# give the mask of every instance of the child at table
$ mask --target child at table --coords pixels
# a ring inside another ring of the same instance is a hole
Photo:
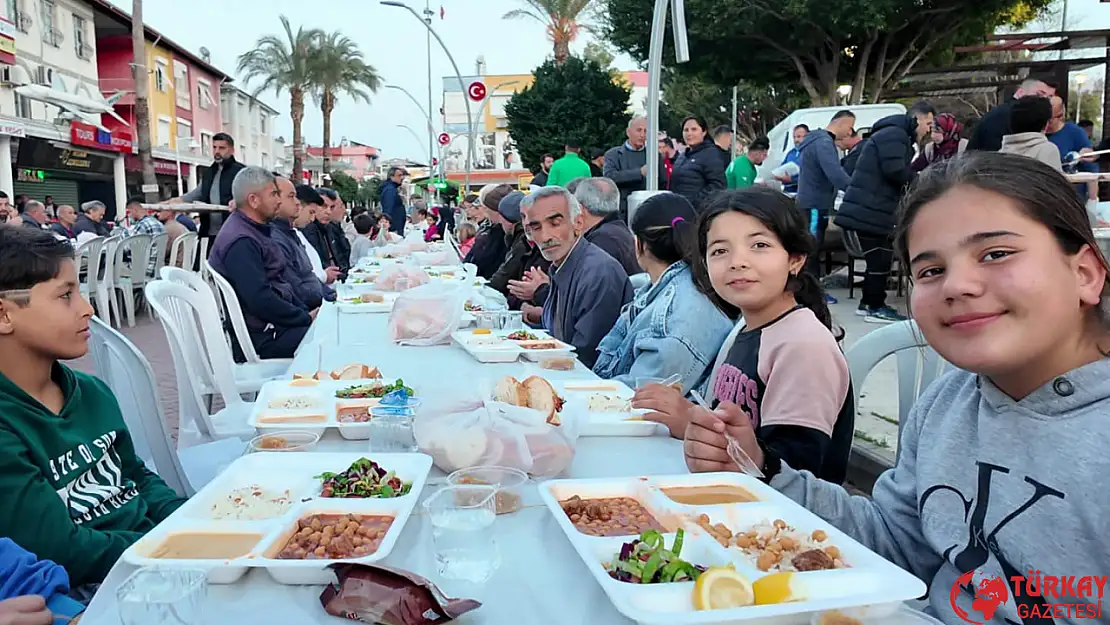
[[[847,363],[831,330],[831,316],[818,280],[804,270],[806,258],[815,245],[807,223],[787,196],[763,186],[717,194],[699,218],[694,274],[702,291],[731,319],[743,318],[720,347],[708,385],[708,402],[737,404],[767,446],[791,463],[837,483],[844,480],[854,432],[854,404]],[[672,431],[686,431],[687,411],[692,405],[675,390],[653,385],[638,392],[633,405],[655,410]]]
[[[385,245],[385,241],[378,237],[378,226],[373,217],[369,213],[363,212],[353,218],[352,222],[357,234],[352,244],[351,257],[352,265],[369,254],[372,248]]]
[[[9,537],[41,559],[49,559],[65,567],[74,586],[102,581],[124,550],[185,502],[138,458],[115,397],[101,380],[72,370],[60,362],[86,355],[92,309],[80,293],[72,248],[47,233],[24,228],[0,227],[0,502],[0,536]]]
[[[694,471],[735,470],[726,453],[725,431],[735,437],[770,479],[770,485],[929,584],[930,607],[948,624],[982,613],[973,605],[980,582],[997,579],[1007,586],[993,594],[1002,598],[989,623],[1051,623],[1059,604],[1079,604],[1080,618],[1092,618],[1104,594],[1106,577],[1097,578],[1091,592],[1077,594],[1083,576],[1105,576],[1110,569],[1110,545],[1106,540],[1108,502],[1103,481],[1110,472],[1108,415],[1110,408],[1110,332],[1107,316],[1107,261],[1097,246],[1082,203],[1062,176],[1045,164],[1007,153],[975,152],[925,170],[903,203],[902,221],[896,235],[896,250],[913,280],[910,307],[922,335],[939,356],[957,368],[935,381],[918,399],[903,429],[897,464],[876,481],[872,499],[855,497],[776,456],[731,405],[714,412],[693,409],[685,443],[686,464]]]
[[[456,233],[458,237],[460,255],[464,257],[468,254],[473,247],[476,238],[477,230],[475,225],[470,222],[463,222],[456,227]]]

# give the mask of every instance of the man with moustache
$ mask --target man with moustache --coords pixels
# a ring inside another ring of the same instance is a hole
[[[291,358],[307,332],[318,310],[309,308],[298,296],[284,273],[286,262],[285,254],[275,240],[272,222],[282,204],[281,192],[273,174],[263,168],[251,166],[243,168],[236,176],[231,188],[236,209],[229,214],[215,240],[208,259],[212,267],[229,281],[238,298],[252,343],[262,359]],[[233,355],[239,363],[245,360],[240,345],[232,340]]]
[[[623,306],[632,299],[633,289],[621,264],[608,254],[581,236],[584,231],[582,209],[573,194],[561,187],[545,187],[527,196],[521,203],[522,221],[526,233],[539,247],[544,258],[552,263],[550,274],[551,288],[543,307],[542,320],[544,328],[557,339],[575,346],[580,360],[591,369],[597,359],[597,346],[612,328]]]
[[[302,204],[298,201],[294,184],[289,179],[279,176],[277,180],[281,203],[276,216],[271,222],[273,229],[273,239],[282,249],[286,261],[283,273],[286,279],[292,286],[298,298],[311,309],[319,307],[323,301],[334,301],[336,297],[335,291],[326,285],[314,274],[312,265],[299,237],[294,224],[303,209]]]

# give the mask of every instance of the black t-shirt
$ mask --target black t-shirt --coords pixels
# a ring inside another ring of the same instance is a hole
[[[855,409],[847,363],[833,335],[810,310],[799,306],[761,327],[740,332],[716,374],[711,392],[714,405],[725,400],[734,403],[750,418],[761,443],[774,451],[791,467],[810,471],[822,479],[837,483],[843,482],[853,439]]]

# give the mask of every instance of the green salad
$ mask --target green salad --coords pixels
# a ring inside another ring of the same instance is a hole
[[[315,477],[323,480],[321,496],[328,498],[391,498],[404,496],[410,492],[413,483],[402,481],[393,471],[387,471],[375,462],[367,458],[361,458],[341,473],[325,472]]]
[[[657,530],[649,530],[642,533],[639,538],[623,545],[620,552],[616,554],[611,562],[604,565],[611,578],[619,581],[641,584],[666,583],[696,580],[707,568],[690,563],[680,558],[684,537],[683,529],[677,529],[673,544],[670,549],[666,548],[663,536]]]

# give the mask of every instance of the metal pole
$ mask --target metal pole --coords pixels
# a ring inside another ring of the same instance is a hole
[[[736,155],[737,142],[738,116],[738,86],[734,86],[732,89],[732,99],[731,122],[732,137],[729,156],[730,162]]]
[[[176,171],[177,177],[177,185],[178,197],[184,196],[183,183],[181,172],[180,147],[180,137],[176,137],[174,142],[175,148]]]
[[[421,112],[424,116],[426,120],[428,133],[429,157],[429,166],[435,154],[434,149],[435,133],[432,119],[429,113],[411,93],[402,87],[395,85],[386,85],[386,88],[400,91],[406,95]]]
[[[487,89],[487,96],[483,101],[479,108],[476,116],[480,122],[484,120],[484,114],[488,104],[497,90],[503,87],[517,84],[520,82],[516,80],[512,80],[499,83],[491,88]]]
[[[429,123],[431,126],[431,119],[430,115],[433,109],[433,100],[432,93],[433,89],[432,78],[431,39],[431,21],[430,0],[426,0],[424,13],[425,17],[424,22],[429,31],[426,40],[427,76],[428,85],[427,96],[427,111],[429,118]],[[429,159],[428,164],[430,180],[433,169],[432,162],[434,158],[433,153],[435,139],[430,131],[428,142]]]
[[[658,145],[659,123],[659,106],[661,85],[662,51],[665,34],[666,16],[669,0],[655,0],[650,41],[648,66],[649,78],[647,98],[648,126],[647,140]],[[688,41],[686,35],[683,0],[673,0],[673,14],[676,56],[677,63],[689,61]],[[647,158],[647,175],[646,188],[650,191],[658,191],[659,177],[659,157]]]
[[[422,141],[412,128],[407,125],[399,124],[395,126],[401,128],[402,128],[408,131],[414,138],[417,142],[418,146],[422,144]]]
[[[461,89],[465,89],[461,73],[455,60],[442,39],[430,25],[424,21],[414,9],[404,3],[393,0],[382,0],[381,5],[403,8],[407,10],[423,24],[439,44],[447,56],[458,79]],[[469,191],[472,166],[471,156],[475,132],[470,98],[464,92],[464,101],[468,123],[468,137],[471,147],[467,152],[465,186],[464,193]]]

